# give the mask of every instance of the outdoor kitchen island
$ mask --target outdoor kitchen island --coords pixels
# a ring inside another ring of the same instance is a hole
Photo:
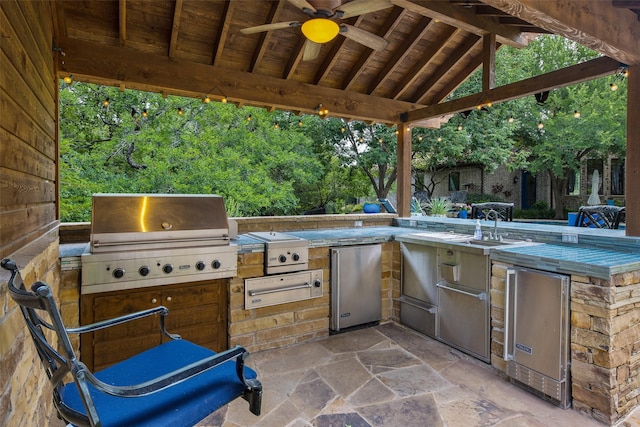
[[[515,248],[497,248],[491,251],[492,268],[491,287],[491,365],[504,373],[505,365],[503,358],[504,282],[506,269],[512,265],[528,266],[551,271],[561,271],[571,276],[571,358],[573,407],[606,424],[612,424],[624,417],[637,405],[640,388],[637,351],[640,346],[640,327],[636,323],[640,315],[640,260],[637,249],[640,245],[640,239],[624,237],[624,233],[616,230],[593,230],[564,227],[499,223],[499,231],[514,239],[528,239],[547,244]],[[394,227],[386,215],[363,215],[354,220],[386,218],[381,222],[358,227],[331,224],[332,228],[321,228],[322,223],[310,224],[304,222],[307,218],[275,218],[238,220],[238,276],[229,279],[229,345],[245,345],[253,352],[316,339],[329,334],[329,250],[330,246],[380,243],[383,247],[383,321],[398,321],[400,305],[400,250],[394,236],[413,232],[446,231],[472,234],[473,221],[424,217],[393,219]],[[324,269],[323,297],[319,298],[244,311],[244,278],[264,276],[263,244],[243,234],[266,229],[275,229],[309,240],[309,269]],[[66,272],[73,277],[73,253],[62,254],[63,287],[74,286],[65,279],[65,266],[70,266]],[[561,245],[563,231],[578,234],[580,245]],[[65,296],[72,296],[70,289],[64,289]],[[483,230],[488,231],[490,227],[487,222]]]

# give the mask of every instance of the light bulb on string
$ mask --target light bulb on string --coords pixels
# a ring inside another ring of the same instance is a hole
[[[540,121],[537,126],[539,128],[537,129],[542,129],[544,128],[544,124]]]
[[[575,110],[574,112],[574,116],[573,114],[574,118],[576,118],[577,119],[581,117],[581,113],[577,110]]]
[[[513,123],[515,119],[513,118],[515,117],[511,116],[508,118],[508,122],[511,123]]]

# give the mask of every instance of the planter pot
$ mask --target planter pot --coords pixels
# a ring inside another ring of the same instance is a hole
[[[462,210],[458,212],[458,217],[464,219],[466,219],[468,216],[468,214],[466,210]]]
[[[381,208],[380,209],[380,205],[377,203],[366,203],[363,205],[363,209],[364,213],[379,213]]]

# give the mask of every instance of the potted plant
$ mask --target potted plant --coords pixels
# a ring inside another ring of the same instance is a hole
[[[469,213],[470,209],[469,205],[465,205],[461,207],[458,212],[458,217],[464,219],[468,218]]]
[[[445,197],[440,198],[436,197],[431,199],[427,206],[429,211],[429,215],[433,216],[446,217],[448,212],[452,209],[452,205],[449,199]]]
[[[381,209],[380,204],[379,202],[375,201],[366,201],[363,205],[363,212],[366,213],[379,213]]]

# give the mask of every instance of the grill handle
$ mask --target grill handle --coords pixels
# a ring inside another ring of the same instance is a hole
[[[255,296],[268,294],[288,291],[300,289],[311,288],[312,286],[308,281],[307,283],[289,286],[274,288],[257,291],[249,290],[249,296]]]

